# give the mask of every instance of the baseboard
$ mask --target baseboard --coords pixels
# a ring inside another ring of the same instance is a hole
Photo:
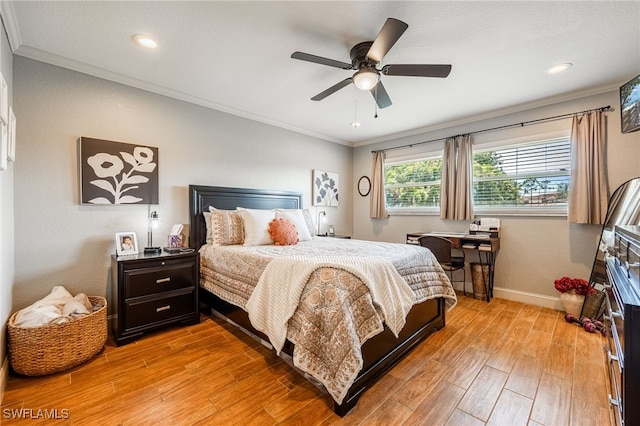
[[[494,297],[503,298],[501,299],[511,300],[561,311],[563,310],[559,297],[555,297],[526,292],[510,289],[496,287],[494,290]]]
[[[498,287],[494,287],[493,292],[493,296],[498,298],[516,301],[537,306],[539,306],[561,311],[563,310],[559,297],[555,297],[532,293],[516,290]],[[473,296],[473,290],[468,288],[472,285],[467,282],[466,294]],[[462,287],[461,283],[454,283],[454,288],[459,291],[462,291]]]
[[[2,363],[2,365],[0,371],[0,404],[2,400],[3,402],[5,388],[8,382],[9,366],[9,362],[7,357],[5,357]]]

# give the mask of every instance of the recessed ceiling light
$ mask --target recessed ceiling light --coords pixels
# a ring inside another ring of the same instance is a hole
[[[564,63],[560,64],[557,64],[550,67],[545,71],[548,74],[555,74],[563,72],[571,68],[572,64],[570,63]]]
[[[151,49],[158,47],[156,42],[151,36],[142,34],[137,34],[132,37],[132,38],[134,42],[140,46]]]
[[[353,128],[357,128],[360,127],[361,123],[356,121],[355,121],[351,123],[351,125]]]

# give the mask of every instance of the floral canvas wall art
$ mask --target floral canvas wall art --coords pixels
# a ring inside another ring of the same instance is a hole
[[[338,206],[339,199],[338,184],[338,173],[317,170],[313,170],[313,205],[317,206],[334,207]]]
[[[81,204],[94,205],[150,204],[158,204],[158,148],[91,138],[80,137],[80,192]]]

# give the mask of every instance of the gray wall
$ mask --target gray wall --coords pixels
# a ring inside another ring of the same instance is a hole
[[[8,373],[8,365],[6,357],[6,324],[12,312],[12,286],[14,278],[14,162],[8,161],[8,170],[0,171],[0,396],[5,384],[4,379]],[[13,67],[13,56],[2,24],[0,28],[0,71],[4,77],[9,87],[9,104],[11,105],[13,90]]]
[[[77,140],[81,136],[159,147],[160,204],[152,207],[160,214],[161,228],[153,235],[156,246],[163,244],[173,223],[188,223],[188,185],[193,184],[276,189],[302,192],[305,208],[311,205],[312,169],[320,169],[340,173],[340,207],[325,209],[337,232],[349,234],[352,230],[352,148],[303,135],[32,60],[17,56],[14,60],[15,82],[15,106],[18,123],[17,161],[15,167],[15,230],[17,235],[12,310],[20,309],[47,294],[54,285],[65,285],[72,293],[84,292],[90,295],[108,295],[110,256],[115,250],[114,236],[117,231],[136,231],[140,247],[146,246],[147,206],[79,206]]]
[[[553,280],[566,275],[588,279],[595,254],[601,226],[569,224],[566,217],[541,217],[501,216],[501,249],[497,257],[495,285],[497,289],[496,294],[502,297],[558,308],[557,298],[558,294],[553,287]],[[618,90],[566,102],[562,102],[480,121],[468,123],[383,143],[357,148],[354,152],[354,180],[363,175],[371,176],[372,149],[380,149],[434,139],[506,125],[611,105],[615,111],[606,113],[607,155],[607,171],[611,191],[630,178],[640,176],[640,132],[621,135]],[[356,238],[398,242],[404,242],[406,233],[435,230],[463,232],[468,229],[468,221],[441,220],[438,216],[415,215],[411,216],[393,216],[385,220],[374,220],[369,218],[369,198],[356,196],[354,200],[354,234]],[[563,133],[570,134],[571,118],[547,123],[481,134],[474,136],[474,145],[480,146],[495,140],[514,140],[536,134],[549,133]],[[441,149],[443,141],[433,142]]]

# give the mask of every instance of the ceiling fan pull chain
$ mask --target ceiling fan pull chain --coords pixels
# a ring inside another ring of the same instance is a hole
[[[375,97],[374,95],[375,99],[374,105],[375,103],[374,109],[375,107],[374,119],[377,118],[378,118],[378,85],[376,85],[374,89]]]

